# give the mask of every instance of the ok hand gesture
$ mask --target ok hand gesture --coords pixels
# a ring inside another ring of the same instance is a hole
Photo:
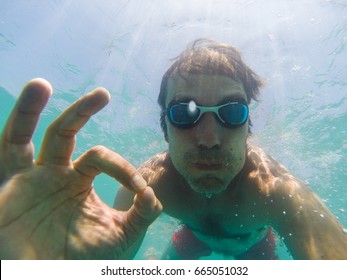
[[[82,97],[65,110],[49,127],[46,133],[38,157],[34,160],[34,149],[31,139],[41,113],[52,93],[52,89],[49,83],[41,78],[28,82],[20,96],[0,138],[0,259],[123,259],[130,258],[135,254],[148,227],[162,210],[161,204],[156,198],[153,191],[136,171],[134,167],[119,155],[101,146],[94,147],[72,162],[71,157],[74,150],[76,134],[94,113],[98,113],[109,101],[110,95],[104,88],[98,88]],[[99,173],[105,173],[117,180],[136,194],[133,206],[126,212],[118,211],[106,205],[97,195],[93,187],[93,180]]]

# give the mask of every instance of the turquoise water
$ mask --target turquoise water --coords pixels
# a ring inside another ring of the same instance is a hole
[[[262,92],[261,103],[251,105],[251,115],[254,125],[253,140],[291,170],[296,176],[309,183],[343,224],[347,227],[347,81],[347,1],[300,0],[220,1],[183,0],[161,1],[64,1],[3,1],[0,5],[0,128],[24,83],[35,77],[44,77],[52,83],[55,93],[44,112],[34,138],[35,145],[38,149],[45,130],[49,123],[76,98],[97,86],[103,86],[109,89],[112,95],[112,103],[91,120],[79,135],[75,157],[94,145],[102,144],[118,152],[137,166],[154,154],[167,148],[159,124],[159,108],[156,103],[161,77],[170,64],[170,59],[178,55],[190,41],[202,37],[208,37],[237,46],[242,52],[247,63],[268,82]],[[175,220],[163,215],[150,228],[136,259],[155,258],[160,256],[177,224]],[[106,176],[99,176],[95,183],[97,191],[105,202],[112,205],[118,184]],[[279,239],[279,251],[283,259],[291,258]],[[224,256],[212,255],[218,259]]]

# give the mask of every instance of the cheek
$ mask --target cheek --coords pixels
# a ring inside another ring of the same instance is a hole
[[[242,164],[244,163],[247,151],[247,133],[238,133],[234,134],[230,134],[228,137],[224,138],[227,139],[225,143],[224,149],[226,152],[230,152],[236,165]]]
[[[189,135],[188,131],[185,131],[177,129],[170,127],[172,128],[168,128],[168,142],[171,158],[176,168],[179,169],[179,166],[184,166],[186,161],[185,158],[186,155],[189,151],[194,150],[194,144],[190,136]]]
[[[172,126],[173,125],[169,125],[167,126],[168,138],[169,146],[174,148],[175,147],[183,149],[186,147],[187,147],[192,144],[192,137],[188,130],[182,129],[178,129]]]
[[[184,140],[180,137],[179,133],[177,133],[175,128],[169,127],[168,128],[168,141],[170,153],[176,153],[180,151],[180,149],[179,149],[183,144]]]
[[[248,135],[248,128],[246,127],[241,127],[243,128],[238,128],[232,131],[232,130],[227,131],[225,135],[224,136],[224,140],[225,140],[227,145],[233,149],[239,150],[241,148],[247,147],[246,146]]]
[[[175,137],[173,137],[169,138],[169,143],[168,141],[169,146],[169,150],[171,155],[175,157],[177,159],[183,158],[186,151],[190,149],[190,144],[188,140],[186,140],[183,138],[177,137],[175,134]]]

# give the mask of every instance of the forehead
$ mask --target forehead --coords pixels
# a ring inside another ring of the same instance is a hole
[[[166,101],[166,107],[173,100],[183,100],[191,99],[204,106],[213,106],[221,102],[226,99],[235,99],[239,100],[242,99],[247,101],[247,96],[242,83],[225,76],[221,75],[195,74],[188,73],[181,76],[174,77],[169,79]]]

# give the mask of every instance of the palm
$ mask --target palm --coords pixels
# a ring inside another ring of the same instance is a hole
[[[138,202],[128,212],[121,212],[111,208],[101,201],[93,189],[93,178],[102,171],[120,179],[123,184],[131,186],[131,179],[135,172],[132,166],[118,155],[102,147],[97,147],[91,150],[72,163],[70,159],[74,144],[74,134],[77,130],[76,123],[72,118],[69,125],[74,125],[74,132],[69,138],[65,134],[63,139],[53,139],[51,133],[47,132],[40,155],[34,164],[31,157],[33,153],[31,143],[14,143],[10,141],[6,141],[6,137],[15,139],[15,135],[9,135],[17,129],[6,127],[2,139],[2,152],[0,156],[0,182],[2,182],[0,189],[0,257],[14,259],[72,259],[76,258],[89,259],[122,259],[130,257],[133,252],[132,246],[145,232],[148,225],[159,214],[161,206],[148,187],[141,191],[138,195]],[[58,123],[69,117],[69,113],[64,113]],[[16,154],[13,145],[23,157],[20,161],[16,159],[21,155]],[[52,151],[52,142],[65,148],[56,147]],[[9,118],[11,127],[15,125]],[[78,125],[83,125],[86,120]]]
[[[84,178],[75,172],[58,172],[63,175],[43,167],[37,169],[11,179],[7,184],[10,193],[6,193],[8,202],[15,199],[16,203],[12,204],[4,214],[3,225],[1,230],[3,236],[7,237],[6,246],[16,246],[20,244],[22,257],[27,258],[53,259],[62,258],[73,258],[79,248],[90,249],[85,251],[85,255],[78,256],[84,258],[95,258],[99,254],[93,246],[103,251],[111,253],[106,258],[122,257],[121,252],[113,252],[126,245],[118,246],[114,249],[110,249],[119,242],[117,238],[121,238],[120,242],[124,242],[122,235],[121,220],[112,219],[115,211],[100,201],[90,184],[85,184]],[[64,179],[42,187],[42,181],[47,181],[57,176]],[[103,248],[102,244],[108,244],[109,248]],[[27,182],[27,178],[35,178]],[[15,233],[17,238],[12,238]]]

